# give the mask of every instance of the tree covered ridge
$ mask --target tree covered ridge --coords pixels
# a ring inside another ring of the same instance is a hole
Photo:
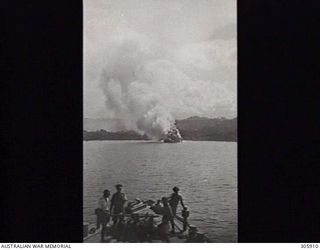
[[[176,121],[176,125],[180,132],[184,140],[205,141],[237,141],[237,118],[230,119],[224,118],[218,118],[194,117],[189,118]],[[84,130],[83,134],[83,138],[85,141],[94,140],[148,140],[148,137],[145,135],[141,135],[134,131],[124,131],[110,132],[103,129],[93,131],[88,131]]]

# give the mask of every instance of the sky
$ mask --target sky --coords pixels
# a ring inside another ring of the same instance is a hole
[[[84,0],[84,118],[118,118],[127,120],[128,127],[142,123],[147,126],[156,122],[163,123],[162,116],[168,119],[183,119],[191,116],[222,117],[232,118],[236,116],[237,104],[237,84],[236,73],[237,69],[236,18],[236,0]]]

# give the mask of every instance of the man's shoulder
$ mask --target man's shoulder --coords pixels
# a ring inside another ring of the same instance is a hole
[[[117,198],[122,194],[117,192],[113,194],[112,197],[113,198]]]
[[[184,197],[180,194],[177,194],[177,198],[178,200],[182,200],[183,198]]]
[[[172,197],[179,198],[183,197],[179,194],[175,193],[174,193],[173,192]]]

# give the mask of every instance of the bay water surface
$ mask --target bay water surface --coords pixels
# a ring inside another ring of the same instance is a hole
[[[95,223],[94,210],[97,206],[97,201],[101,196],[104,189],[109,189],[111,193],[115,192],[114,184],[122,183],[129,200],[134,200],[135,198],[157,200],[164,196],[169,196],[172,192],[172,187],[178,186],[190,213],[189,221],[200,229],[214,242],[237,242],[237,142],[187,141],[172,144],[149,141],[84,141],[84,148],[84,222]]]

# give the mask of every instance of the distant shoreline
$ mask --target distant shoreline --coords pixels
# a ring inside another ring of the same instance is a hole
[[[191,117],[181,120],[176,120],[176,126],[179,130],[183,140],[188,141],[227,141],[237,142],[237,118],[230,119],[222,118],[216,118],[212,119],[204,117]],[[121,141],[122,140],[150,140],[146,134],[142,135],[134,131],[126,130],[121,126],[117,129],[116,123],[120,121],[114,122],[110,121],[106,122],[103,129],[103,123],[96,123],[94,127],[92,120],[90,126],[88,124],[88,119],[86,124],[84,124],[83,139],[85,141],[92,141],[115,140]],[[113,124],[115,127],[105,128],[109,124]]]

